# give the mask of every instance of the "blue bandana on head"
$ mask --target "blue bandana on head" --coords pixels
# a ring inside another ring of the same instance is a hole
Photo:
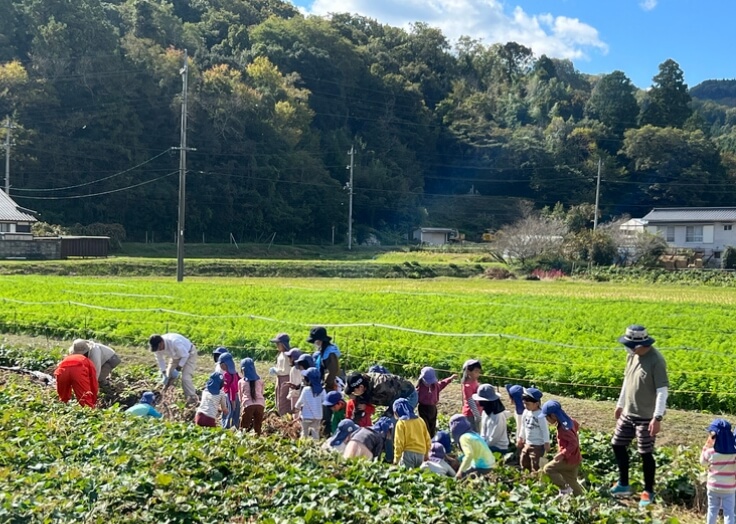
[[[222,353],[218,359],[218,364],[225,364],[228,373],[233,375],[237,373],[234,361],[232,355],[229,353]]]
[[[396,400],[393,404],[393,409],[394,413],[398,416],[400,420],[408,420],[418,418],[407,399],[401,398]]]
[[[155,403],[156,398],[154,393],[150,391],[144,392],[140,400],[140,403],[147,404],[153,406]]]
[[[513,401],[515,406],[515,410],[517,415],[522,415],[525,409],[522,399],[523,393],[523,387],[519,385],[513,385],[507,384],[505,387],[510,397]]]
[[[253,359],[249,358],[246,358],[241,361],[241,369],[243,373],[244,377],[247,381],[256,382],[254,381],[260,380],[260,376],[256,373],[255,365]]]
[[[385,437],[387,437],[394,428],[394,420],[389,417],[380,417],[376,422],[371,428],[377,433]]]
[[[213,395],[217,395],[221,392],[223,384],[223,377],[220,373],[216,372],[211,375],[206,384],[206,388],[209,393]]]
[[[312,367],[307,370],[302,372],[302,374],[307,380],[312,390],[313,395],[317,396],[323,391],[323,387],[321,381],[321,375],[317,368]]]
[[[389,374],[389,372],[384,366],[380,365],[372,365],[368,370],[369,373],[385,374]]]
[[[724,419],[719,418],[712,421],[707,430],[715,434],[714,450],[718,453],[725,454],[736,454],[736,444],[734,435],[731,430],[731,426],[729,422]]]
[[[573,429],[574,425],[572,420],[565,412],[558,401],[551,400],[548,401],[542,406],[540,418],[549,415],[554,415],[557,419],[559,425],[568,430]]]
[[[443,445],[446,453],[451,453],[452,449],[452,443],[450,434],[446,431],[440,431],[436,433],[434,439],[433,437],[433,442],[437,442]]]

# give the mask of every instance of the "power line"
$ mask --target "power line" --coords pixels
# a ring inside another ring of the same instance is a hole
[[[80,199],[96,197],[129,190],[158,181],[178,173],[178,171],[174,171],[162,176],[149,180],[125,187],[107,191],[92,194],[54,197],[41,197],[37,196],[15,195],[15,198],[20,198],[38,200],[61,200]]]

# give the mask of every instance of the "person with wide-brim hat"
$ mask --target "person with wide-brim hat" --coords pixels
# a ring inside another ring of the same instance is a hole
[[[319,372],[323,382],[324,387],[327,392],[333,391],[337,389],[336,381],[340,372],[340,364],[339,360],[341,355],[338,347],[332,341],[332,337],[328,336],[326,328],[321,326],[316,326],[310,332],[306,342],[313,344],[315,349],[313,356],[315,366]],[[329,407],[323,407],[322,434],[325,438],[330,436],[332,412]]]
[[[120,358],[112,348],[92,340],[75,339],[67,354],[82,354],[87,356],[92,362],[96,369],[98,384],[103,385],[108,384],[108,378],[114,368],[118,366],[121,362]]]
[[[643,325],[630,325],[618,340],[627,350],[627,358],[623,383],[614,415],[617,422],[612,442],[613,449],[619,472],[619,481],[612,487],[611,494],[617,497],[629,496],[632,492],[629,483],[629,464],[628,445],[636,438],[638,451],[642,460],[644,488],[640,496],[640,507],[646,507],[654,501],[654,487],[656,472],[656,464],[653,453],[656,435],[660,432],[662,419],[665,414],[669,383],[665,359],[653,345],[655,341]]]

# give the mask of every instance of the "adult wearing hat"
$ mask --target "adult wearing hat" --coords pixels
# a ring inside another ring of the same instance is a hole
[[[107,346],[91,340],[75,339],[67,354],[79,354],[86,355],[91,361],[95,367],[98,381],[98,384],[102,385],[107,384],[109,376],[113,369],[119,365],[121,361],[119,357],[113,349]]]
[[[508,453],[509,443],[507,425],[507,412],[494,387],[489,384],[481,384],[476,393],[471,397],[480,405],[481,415],[480,434],[484,439],[492,451],[504,454]]]
[[[313,328],[310,332],[307,342],[313,344],[315,349],[313,356],[315,366],[319,372],[322,378],[324,387],[327,392],[336,390],[336,380],[340,372],[340,368],[339,359],[341,355],[337,346],[332,343],[332,339],[327,333],[326,328],[318,326]],[[330,407],[323,406],[322,433],[323,437],[329,437],[330,433],[332,414]]]
[[[158,419],[162,418],[162,414],[155,409],[154,406],[156,402],[156,398],[154,393],[150,391],[146,391],[141,397],[140,401],[126,410],[125,413],[135,416],[156,418]]]
[[[270,341],[275,344],[278,353],[276,362],[276,366],[270,368],[269,373],[276,376],[277,381],[276,388],[276,408],[279,416],[283,416],[291,411],[291,403],[288,396],[290,389],[288,386],[289,381],[290,367],[289,360],[285,354],[291,349],[289,335],[285,333],[279,333]]]
[[[150,350],[154,352],[166,388],[170,385],[171,380],[181,373],[183,391],[187,402],[195,402],[199,401],[193,381],[193,377],[196,366],[197,352],[195,345],[185,337],[176,333],[168,333],[163,335],[154,334],[149,339]],[[163,355],[168,355],[170,359],[167,366]]]
[[[56,380],[56,385],[58,396],[62,402],[68,403],[71,398],[72,390],[80,405],[94,408],[97,401],[99,387],[97,379],[97,371],[92,362],[85,354],[79,353],[73,353],[66,356],[61,362],[54,373]]]
[[[623,382],[615,413],[617,423],[612,441],[612,445],[619,471],[619,479],[610,492],[614,496],[621,497],[630,495],[628,446],[636,437],[638,453],[641,455],[644,480],[644,490],[640,496],[640,507],[646,507],[654,501],[654,489],[656,470],[656,464],[653,454],[656,435],[660,432],[662,419],[665,414],[669,383],[665,359],[653,345],[655,341],[648,333],[645,327],[640,325],[630,325],[618,340],[626,348],[627,356]]]

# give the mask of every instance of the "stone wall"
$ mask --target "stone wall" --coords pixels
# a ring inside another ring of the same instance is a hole
[[[61,242],[59,238],[35,238],[32,240],[0,240],[0,259],[32,259],[36,260],[45,259],[60,259],[61,251]]]

